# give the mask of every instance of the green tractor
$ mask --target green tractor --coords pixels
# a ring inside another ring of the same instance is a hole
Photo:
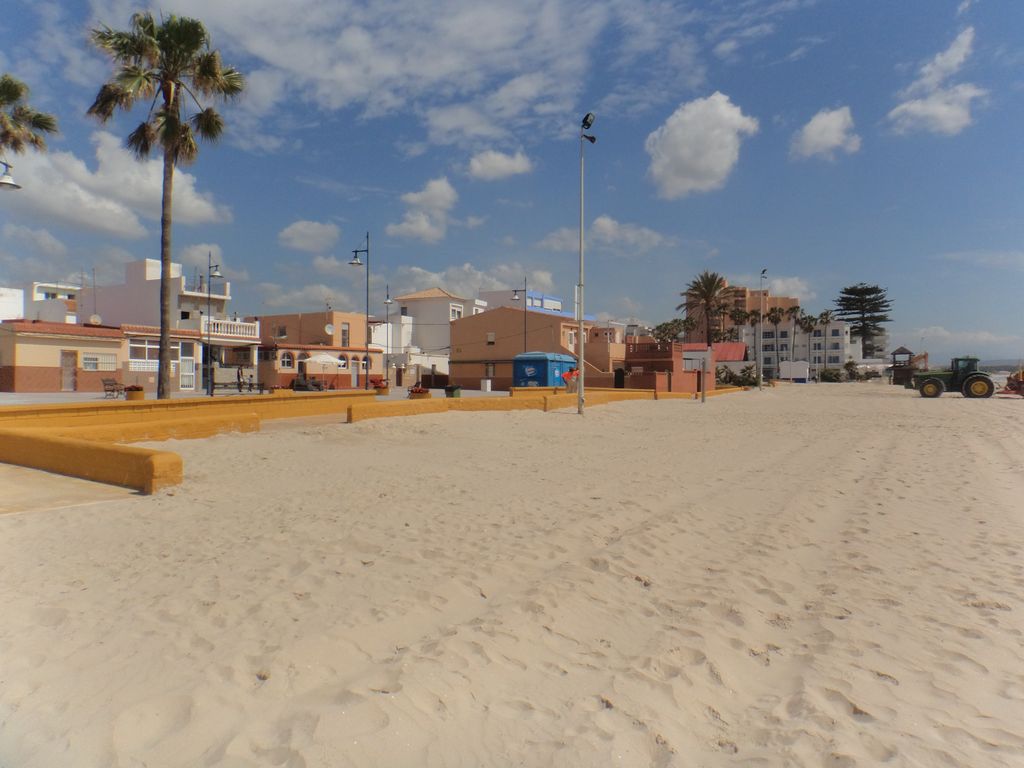
[[[906,388],[917,389],[921,396],[927,398],[937,398],[946,391],[960,391],[965,398],[989,398],[995,391],[995,385],[990,375],[986,372],[978,370],[979,358],[971,357],[953,358],[950,370],[940,371],[927,371],[914,373],[911,379],[905,384]]]

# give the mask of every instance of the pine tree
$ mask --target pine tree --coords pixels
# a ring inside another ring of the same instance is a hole
[[[863,358],[872,358],[876,349],[872,339],[883,333],[882,323],[892,322],[888,314],[892,307],[892,303],[888,298],[886,289],[864,283],[859,283],[842,289],[839,296],[835,301],[837,317],[850,323],[851,335],[856,335],[861,338]]]

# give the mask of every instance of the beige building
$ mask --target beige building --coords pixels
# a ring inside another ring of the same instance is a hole
[[[578,324],[571,316],[546,312],[500,307],[451,322],[450,383],[470,389],[480,389],[482,380],[489,380],[493,389],[508,389],[512,383],[512,365],[514,356],[523,352],[552,352],[575,355]],[[612,355],[603,342],[585,345],[587,374],[609,371]],[[604,339],[603,332],[594,333],[596,328],[593,322],[586,322],[584,327],[590,339]]]
[[[772,308],[777,307],[786,310],[792,307],[799,307],[799,299],[794,297],[772,296],[769,289],[752,289],[742,286],[728,286],[723,309],[717,320],[717,330],[725,332],[738,325],[732,320],[731,313],[735,310],[749,313],[762,311],[767,314]],[[687,333],[685,339],[689,343],[703,342],[705,333],[703,323],[699,327]],[[691,314],[689,303],[686,309],[687,315]]]
[[[121,378],[121,370],[125,363],[124,336],[119,328],[73,325],[60,322],[39,322],[16,320],[0,322],[0,391],[13,392],[46,392],[103,391],[102,378]]]

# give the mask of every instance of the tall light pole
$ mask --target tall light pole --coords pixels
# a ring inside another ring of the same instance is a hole
[[[386,307],[386,351],[384,359],[384,369],[385,383],[390,387],[390,355],[391,351],[390,328],[390,307],[394,302],[389,293],[389,286],[386,284],[386,298],[384,302]]]
[[[594,113],[589,112],[582,118],[580,134],[580,210],[579,233],[579,274],[577,292],[578,331],[577,336],[577,370],[578,374],[577,387],[577,399],[578,415],[584,415],[584,375],[585,364],[584,305],[584,142],[588,141],[592,144],[596,142],[596,137],[584,132],[590,129],[595,119]]]
[[[355,266],[362,266],[363,264],[359,258],[360,254],[366,254],[366,310],[365,345],[364,364],[365,368],[364,379],[364,389],[369,390],[369,373],[370,369],[369,350],[370,331],[369,310],[370,260],[370,244],[369,231],[366,234],[366,247],[363,249],[353,249],[353,257],[349,264]]]
[[[21,189],[21,186],[16,183],[10,175],[10,171],[13,166],[6,162],[0,159],[0,163],[3,167],[3,172],[0,176],[0,188],[14,190]]]
[[[765,289],[764,287],[767,273],[767,269],[763,268],[760,274],[759,320],[758,325],[758,337],[757,341],[758,347],[758,386],[759,390],[763,390],[764,365],[763,346],[763,325],[764,319]]]
[[[222,279],[224,275],[220,272],[219,265],[212,262],[212,252],[208,252],[207,293],[207,314],[206,318],[207,332],[206,357],[207,367],[207,382],[208,396],[213,397],[214,393],[212,347],[212,278]]]
[[[528,351],[527,346],[527,306],[528,302],[527,297],[527,280],[524,276],[523,301],[523,352],[526,353]],[[513,301],[519,301],[519,296],[518,289],[514,289],[514,292],[512,298]]]

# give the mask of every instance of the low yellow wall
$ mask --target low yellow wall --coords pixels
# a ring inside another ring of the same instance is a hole
[[[164,420],[133,422],[125,422],[103,425],[93,425],[65,428],[56,427],[32,430],[35,434],[56,436],[115,443],[126,443],[146,441],[161,441],[171,439],[191,439],[208,437],[225,432],[255,432],[259,430],[260,420],[254,413],[194,417],[187,420]]]
[[[183,471],[181,457],[174,453],[127,446],[104,444],[89,440],[42,434],[34,431],[5,429],[0,431],[0,461],[136,489],[148,494],[164,487],[178,484],[182,481]]]
[[[372,402],[372,397],[370,402],[351,404],[348,408],[348,422],[353,423],[369,419],[448,412],[447,399],[431,398],[406,400],[386,402]]]
[[[676,399],[689,400],[699,399],[699,395],[695,395],[690,393],[657,392],[655,399],[658,400],[672,400]]]
[[[456,411],[500,411],[523,410],[544,410],[544,397],[528,397],[521,395],[515,398],[484,397],[474,398],[459,398],[447,400],[449,410]]]

